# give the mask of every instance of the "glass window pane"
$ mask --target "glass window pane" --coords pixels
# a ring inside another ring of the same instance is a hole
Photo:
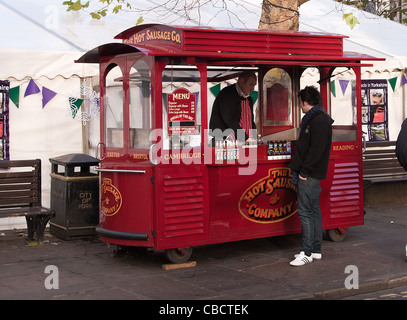
[[[267,72],[263,80],[264,99],[265,99],[263,106],[264,106],[264,125],[269,126],[273,125],[278,126],[283,126],[292,125],[292,89],[291,78],[287,72],[280,68],[273,68]]]
[[[198,70],[195,66],[187,65],[180,66],[176,65],[168,65],[163,72],[163,143],[164,149],[178,149],[195,148],[200,147],[201,142],[200,95],[200,74]]]
[[[106,92],[104,100],[104,107],[106,135],[106,146],[113,148],[123,148],[123,82],[121,69],[117,65],[109,71],[105,79]]]
[[[354,81],[356,77],[352,70],[348,71],[346,68],[336,68],[332,74],[334,75],[331,79],[331,116],[334,120],[333,127],[333,141],[356,141],[356,115],[355,92]]]
[[[150,145],[149,137],[151,129],[151,75],[150,70],[146,62],[138,60],[131,69],[129,78],[130,92],[130,148],[135,149],[148,149]]]

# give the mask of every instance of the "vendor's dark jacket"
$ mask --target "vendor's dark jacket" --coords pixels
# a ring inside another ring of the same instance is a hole
[[[245,99],[238,94],[236,87],[237,84],[233,84],[221,90],[217,96],[214,102],[211,115],[209,126],[211,130],[219,129],[223,132],[228,129],[232,129],[236,138],[238,138],[237,131],[238,129],[242,129],[239,123],[241,116],[241,101]],[[256,126],[254,122],[253,109],[253,100],[249,95],[248,99],[251,111],[252,117],[252,128],[256,130]],[[244,139],[246,140],[248,137],[247,132]],[[227,135],[227,134],[223,136],[224,139]]]
[[[301,129],[299,140],[297,141],[292,159],[289,165],[290,168],[300,173],[301,176],[306,177],[311,177],[317,179],[325,179],[328,167],[332,138],[332,126],[333,120],[326,112],[323,108],[314,114],[305,127]]]

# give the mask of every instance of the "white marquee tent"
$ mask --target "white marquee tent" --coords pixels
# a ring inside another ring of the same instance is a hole
[[[80,153],[88,149],[88,142],[82,122],[72,118],[68,97],[80,95],[80,87],[84,79],[90,79],[98,74],[97,66],[77,64],[74,63],[84,52],[104,43],[119,41],[113,39],[116,34],[135,25],[139,15],[135,13],[110,14],[102,20],[93,20],[87,13],[67,12],[62,0],[38,0],[34,1],[20,0],[7,1],[0,0],[0,27],[2,31],[0,38],[0,80],[10,80],[10,87],[20,87],[19,107],[10,101],[10,159],[42,158],[43,180],[43,204],[49,206],[50,172],[49,158],[71,153]],[[337,33],[349,36],[344,42],[345,50],[359,52],[386,58],[385,62],[375,63],[374,68],[365,68],[364,77],[386,79],[396,76],[400,78],[407,65],[407,27],[343,5],[330,0],[310,0],[300,7],[300,30]],[[261,8],[261,0],[235,0],[228,8],[233,14],[208,4],[201,9],[200,16],[192,13],[187,21],[177,14],[159,14],[157,10],[142,14],[145,23],[183,24],[256,29],[260,18]],[[394,129],[390,135],[393,140],[405,115],[406,93],[399,80],[396,89],[388,99],[396,106],[389,122]],[[24,93],[31,78],[41,90],[45,87],[57,94],[43,109],[41,92],[24,98]],[[343,12],[349,13],[353,11],[361,23],[351,30],[342,19]],[[137,0],[137,5],[146,8],[154,7],[161,2],[154,0]],[[0,229],[9,228],[14,221],[4,219],[0,221]],[[93,121],[98,122],[97,116]]]

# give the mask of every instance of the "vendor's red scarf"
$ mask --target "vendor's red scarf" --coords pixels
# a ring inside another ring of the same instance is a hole
[[[241,99],[241,118],[239,124],[245,131],[249,137],[250,138],[252,138],[252,131],[251,133],[252,125],[252,117],[249,102],[247,99],[243,99],[242,101]]]

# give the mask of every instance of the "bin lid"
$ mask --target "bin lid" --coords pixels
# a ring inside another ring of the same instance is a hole
[[[98,165],[100,161],[98,159],[88,155],[84,154],[66,154],[68,155],[64,155],[57,157],[48,159],[51,163],[60,165],[65,166],[79,166],[90,165],[88,166]]]

